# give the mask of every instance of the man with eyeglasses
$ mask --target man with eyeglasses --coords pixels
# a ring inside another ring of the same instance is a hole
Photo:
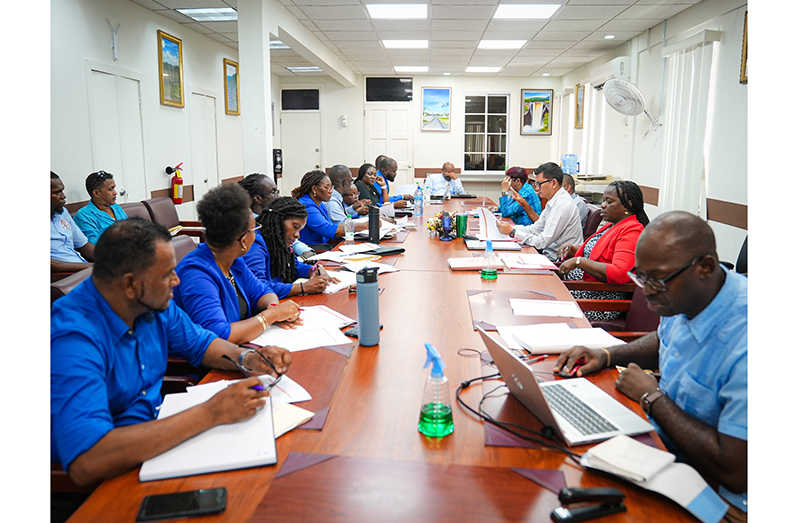
[[[562,186],[563,173],[560,167],[551,161],[539,166],[535,171],[536,180],[532,185],[539,196],[548,200],[547,204],[534,224],[526,226],[515,226],[511,223],[504,221],[499,221],[497,225],[500,232],[516,239],[520,242],[532,246],[552,260],[557,259],[557,252],[560,246],[566,243],[578,245],[582,243],[583,239],[579,210],[569,195]]]
[[[635,269],[629,273],[632,280],[643,289],[649,308],[662,316],[658,330],[628,344],[598,350],[578,346],[563,352],[554,368],[555,372],[572,370],[575,365],[584,363],[574,375],[581,376],[615,365],[626,366],[616,382],[617,388],[628,397],[640,403],[667,447],[679,460],[688,462],[712,483],[720,484],[719,493],[732,505],[725,519],[732,521],[747,520],[747,277],[729,271],[718,262],[713,231],[704,220],[687,212],[673,211],[659,216],[646,227],[637,244]],[[661,376],[659,381],[641,369],[659,369]]]
[[[329,169],[329,175],[333,188],[331,199],[323,204],[327,209],[332,223],[337,224],[343,223],[348,215],[354,218],[368,213],[368,208],[369,200],[361,200],[356,202],[350,206],[344,204],[344,195],[349,194],[352,183],[352,177],[350,169],[346,166],[341,164],[336,164]]]
[[[76,213],[74,219],[78,226],[91,242],[96,244],[103,231],[116,221],[127,219],[126,213],[116,201],[117,197],[116,184],[111,173],[101,170],[88,175],[86,182],[86,189],[90,197],[90,201]]]
[[[264,208],[266,208],[270,202],[279,197],[279,190],[273,180],[268,175],[257,173],[253,173],[246,176],[237,183],[248,192],[252,201],[251,205],[251,209],[256,217],[260,215]]]

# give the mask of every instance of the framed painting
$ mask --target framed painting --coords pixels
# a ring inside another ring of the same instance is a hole
[[[228,115],[240,115],[239,94],[239,84],[238,63],[228,59],[224,58],[223,61],[225,81],[225,113]]]
[[[422,108],[421,131],[450,131],[450,116],[451,88],[427,87],[422,87]]]
[[[521,135],[552,135],[552,113],[553,89],[522,89],[521,96]]]
[[[577,84],[575,88],[576,99],[575,104],[575,118],[574,129],[583,129],[584,111],[584,107],[585,85]]]
[[[171,106],[183,108],[184,105],[182,54],[182,41],[158,29],[158,49],[160,86],[160,98],[161,104]]]
[[[748,13],[747,10],[745,14],[744,25],[744,31],[742,49],[741,68],[740,79],[740,83],[747,84],[747,19]]]

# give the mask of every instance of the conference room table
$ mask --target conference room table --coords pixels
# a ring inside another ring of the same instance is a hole
[[[500,273],[495,281],[482,280],[478,271],[451,271],[446,259],[473,256],[460,237],[446,243],[426,230],[426,220],[444,209],[453,212],[473,211],[478,205],[493,205],[485,198],[425,206],[423,218],[408,218],[417,226],[399,243],[382,243],[406,249],[402,255],[381,258],[401,270],[379,275],[380,343],[374,347],[359,346],[356,341],[334,392],[322,430],[295,429],[277,439],[277,465],[148,482],[138,481],[139,468],[102,483],[73,515],[70,522],[134,521],[141,501],[147,495],[221,487],[227,488],[227,508],[222,514],[192,518],[198,522],[291,521],[550,521],[550,512],[561,505],[555,491],[507,471],[532,469],[562,476],[567,486],[620,488],[625,494],[627,511],[601,518],[606,522],[660,521],[695,521],[692,515],[671,501],[603,473],[584,469],[558,449],[487,445],[485,423],[456,403],[456,386],[486,373],[484,360],[472,349],[483,353],[487,350],[472,323],[469,295],[489,293],[507,296],[530,290],[552,294],[558,300],[573,300],[557,275],[544,271],[534,274]],[[429,438],[418,432],[419,413],[427,376],[425,343],[430,343],[441,353],[449,383],[455,432],[443,438]],[[339,481],[312,469],[274,480],[291,452],[299,456],[339,456],[336,467],[350,475],[339,480],[352,483],[351,491],[341,494]],[[323,348],[294,352],[294,361],[287,374],[312,392],[314,381],[330,379],[324,354],[335,354]],[[358,295],[345,291],[292,298],[303,306],[324,305],[356,320]],[[642,409],[615,389],[616,370],[602,372],[588,378],[642,416]],[[485,392],[479,380],[461,392],[462,400],[475,409]],[[506,392],[493,398],[493,410],[524,408]],[[239,379],[235,373],[212,370],[204,380]],[[534,366],[538,372],[550,371],[557,357],[552,356]],[[575,327],[590,327],[585,317],[572,319]],[[664,448],[655,433],[649,434],[651,443]],[[484,383],[491,390],[500,384],[495,379]],[[590,445],[570,449],[582,455]],[[476,219],[470,217],[471,234]],[[539,321],[563,321],[556,317]]]

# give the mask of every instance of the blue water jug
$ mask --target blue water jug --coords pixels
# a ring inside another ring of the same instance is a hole
[[[579,172],[579,159],[578,155],[574,154],[564,154],[561,159],[562,165],[562,169],[563,173],[568,174],[575,174]]]

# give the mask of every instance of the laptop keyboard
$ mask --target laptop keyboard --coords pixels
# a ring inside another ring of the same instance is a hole
[[[617,431],[618,429],[563,386],[561,385],[555,385],[551,386],[541,387],[548,403],[551,408],[577,428],[583,435],[591,435],[606,432]]]

